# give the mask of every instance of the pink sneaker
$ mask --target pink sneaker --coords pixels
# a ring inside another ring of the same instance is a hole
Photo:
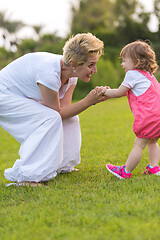
[[[145,170],[144,174],[149,175],[147,174],[159,175],[160,177],[160,167],[159,166],[151,167],[150,168],[150,164],[146,166],[146,170]]]
[[[125,170],[125,165],[120,166],[116,166],[109,164],[107,164],[106,167],[108,171],[120,179],[130,178],[132,174],[131,172],[127,173]]]

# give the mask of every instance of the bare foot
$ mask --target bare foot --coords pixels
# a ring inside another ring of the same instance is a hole
[[[76,171],[76,172],[80,170],[79,169],[73,168],[73,169],[69,171],[67,170],[62,170],[61,169],[60,174],[66,174],[71,172]]]
[[[76,172],[81,170],[74,168],[73,171],[77,171]]]
[[[19,187],[23,186],[27,186],[31,187],[29,186],[34,187],[39,186],[43,186],[45,185],[37,182],[20,182],[18,183],[17,181],[16,186]]]

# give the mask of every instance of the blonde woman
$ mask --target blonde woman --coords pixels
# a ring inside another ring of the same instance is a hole
[[[76,86],[78,78],[85,82],[89,82],[92,74],[97,72],[96,64],[103,51],[103,42],[90,33],[86,34],[78,34],[67,41],[63,49],[63,56],[44,52],[29,53],[17,59],[0,71],[0,125],[16,139],[21,144],[19,152],[20,159],[17,159],[12,168],[6,169],[4,173],[7,180],[16,182],[16,184],[23,185],[29,184],[33,186],[40,182],[47,181],[55,177],[58,173],[65,172],[70,172],[74,170],[74,167],[80,163],[81,134],[79,120],[77,115],[94,104],[106,99],[101,93],[93,94],[92,91],[83,99],[78,102],[71,104],[73,92]]]
[[[134,119],[133,130],[136,136],[133,148],[125,164],[121,166],[116,166],[109,164],[106,165],[108,171],[115,175],[117,177],[121,179],[130,178],[132,174],[132,172],[141,160],[143,152],[143,150],[147,145],[149,154],[150,164],[146,166],[146,169],[143,174],[147,174],[160,175],[160,167],[158,166],[160,159],[160,149],[158,144],[158,140],[160,137],[160,83],[156,79],[153,74],[158,68],[155,53],[151,47],[146,42],[137,40],[137,41],[127,44],[122,50],[120,54],[122,61],[122,66],[126,73],[124,80],[118,89],[97,88],[97,92],[103,92],[105,96],[116,98],[123,96],[127,94],[130,107],[134,115]]]

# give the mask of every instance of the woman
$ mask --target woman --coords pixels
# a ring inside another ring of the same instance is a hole
[[[86,34],[78,34],[67,41],[63,49],[63,56],[50,53],[39,52],[27,54],[14,61],[0,71],[0,125],[16,139],[21,144],[19,152],[20,159],[16,160],[12,168],[6,169],[4,173],[5,177],[10,181],[14,181],[23,185],[30,183],[36,183],[50,180],[56,176],[59,172],[69,172],[73,171],[75,166],[80,163],[81,132],[80,131],[79,120],[77,115],[94,104],[107,99],[99,93],[95,94],[91,91],[85,98],[78,102],[71,104],[72,97],[78,78],[85,82],[89,82],[92,74],[97,72],[96,64],[103,51],[103,42],[90,33]]]

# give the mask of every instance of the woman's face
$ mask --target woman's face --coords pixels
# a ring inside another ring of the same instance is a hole
[[[94,54],[94,55],[88,57],[87,62],[84,63],[84,64],[77,66],[76,66],[75,70],[76,68],[77,77],[83,81],[85,82],[89,82],[92,74],[97,72],[97,68],[96,65],[99,59],[99,55],[98,54]]]

